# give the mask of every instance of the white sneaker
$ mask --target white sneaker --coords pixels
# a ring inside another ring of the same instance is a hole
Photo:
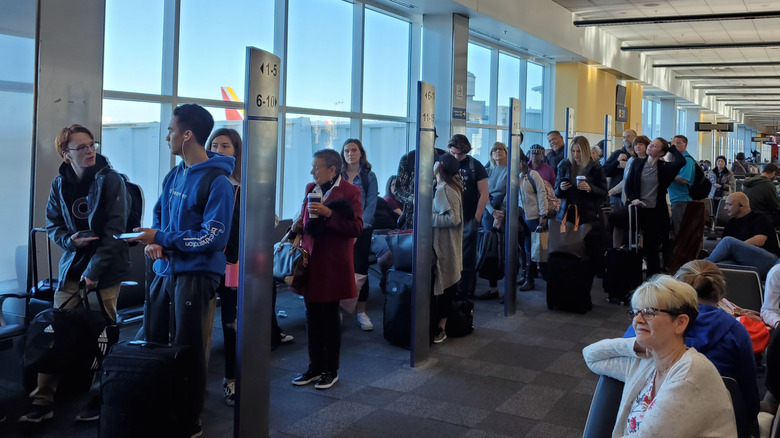
[[[359,323],[361,329],[365,331],[369,331],[373,330],[373,325],[370,319],[366,313],[357,313],[357,317],[358,325]]]

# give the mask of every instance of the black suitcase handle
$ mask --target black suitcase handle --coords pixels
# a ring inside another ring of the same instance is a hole
[[[38,291],[38,284],[39,280],[38,275],[37,250],[36,233],[43,233],[46,235],[47,251],[48,271],[49,279],[53,279],[51,251],[51,242],[47,234],[46,228],[36,227],[31,229],[30,234],[30,259],[32,270],[31,281],[32,279],[32,284],[28,286],[27,290],[35,290],[36,294]]]

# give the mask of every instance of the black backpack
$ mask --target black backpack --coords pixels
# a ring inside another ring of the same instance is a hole
[[[141,227],[141,220],[143,213],[143,205],[144,203],[142,190],[137,184],[130,182],[129,178],[124,174],[120,174],[125,184],[127,195],[130,200],[130,209],[127,220],[125,232],[132,232],[134,228]]]
[[[689,185],[689,194],[693,200],[701,200],[708,197],[712,186],[711,181],[707,177],[702,168],[694,161],[694,180],[692,185]],[[690,157],[686,157],[687,160]]]

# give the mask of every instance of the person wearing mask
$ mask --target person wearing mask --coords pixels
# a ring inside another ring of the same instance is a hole
[[[591,225],[592,229],[586,236],[586,248],[594,274],[599,274],[603,269],[603,258],[605,249],[603,242],[604,224],[601,206],[607,194],[607,183],[602,166],[593,160],[589,152],[590,148],[588,140],[583,136],[575,136],[571,142],[569,159],[562,161],[558,168],[555,190],[555,195],[562,200],[561,207],[557,217],[559,221],[568,220],[574,222],[575,209],[568,209],[572,205],[576,205],[578,210],[580,223],[586,223]]]
[[[481,225],[483,232],[488,232],[494,228],[499,230],[499,238],[503,239],[506,207],[507,167],[508,152],[506,146],[500,142],[496,142],[491,149],[490,156],[490,166],[486,169],[488,176],[489,199],[482,217]],[[482,294],[475,296],[478,299],[490,299],[498,296],[498,278],[488,278],[489,286],[489,290]]]
[[[733,173],[726,166],[726,157],[721,155],[716,158],[716,166],[708,172],[708,177],[712,185],[709,198],[718,201],[728,196],[730,192],[735,190],[735,178]]]
[[[354,249],[355,276],[356,286],[359,292],[356,311],[358,324],[363,331],[373,331],[373,325],[366,312],[366,305],[369,292],[368,273],[374,218],[377,206],[378,190],[378,185],[376,176],[372,170],[372,166],[367,160],[365,150],[360,140],[356,139],[347,139],[342,148],[342,177],[360,189],[361,197],[363,228],[361,234],[355,242]]]
[[[564,160],[565,148],[565,142],[560,132],[556,130],[554,130],[547,133],[547,139],[551,150],[547,154],[546,158],[557,174],[559,163]]]
[[[73,308],[81,303],[78,295],[82,282],[87,290],[97,290],[109,319],[116,322],[116,307],[121,283],[130,273],[130,259],[128,245],[125,241],[112,237],[125,232],[130,202],[123,179],[110,165],[105,157],[97,152],[97,143],[91,131],[82,125],[74,124],[60,130],[55,139],[55,149],[63,161],[59,168],[59,174],[53,180],[46,210],[46,226],[48,237],[64,251],[59,262],[59,285],[54,294],[54,307]],[[25,414],[19,418],[19,422],[38,423],[54,418],[53,404],[60,377],[52,374],[38,373],[37,387],[30,395],[32,401]],[[98,372],[93,380],[90,399],[76,416],[76,421],[93,421],[100,418],[100,376]]]
[[[433,287],[432,292],[436,305],[431,307],[436,309],[438,317],[437,329],[432,342],[438,344],[447,339],[446,330],[446,323],[452,307],[452,301],[455,296],[462,269],[462,253],[461,248],[463,236],[463,220],[461,194],[462,186],[459,176],[461,167],[459,162],[453,155],[444,154],[434,167],[436,186],[433,199],[433,211],[432,218],[433,234],[432,238],[434,258],[433,265]]]
[[[587,365],[594,373],[609,376],[625,383],[612,437],[617,438],[636,433],[640,436],[689,437],[737,437],[737,429],[733,407],[730,396],[717,369],[706,356],[685,344],[685,338],[699,315],[697,295],[693,287],[666,275],[659,275],[642,284],[632,295],[629,313],[636,336],[632,338],[605,339],[583,348],[583,356]]]
[[[338,380],[341,339],[341,323],[339,315],[340,300],[356,298],[357,292],[354,277],[354,239],[360,236],[363,229],[361,191],[342,177],[342,155],[331,149],[323,149],[314,153],[311,172],[314,182],[308,184],[305,190],[306,197],[299,216],[294,222],[291,229],[295,233],[303,233],[302,246],[309,254],[308,281],[301,289],[306,309],[309,363],[305,371],[292,380],[292,385],[301,386],[315,383],[315,389],[323,390],[332,387]],[[321,200],[317,202],[307,200],[310,193],[319,194]]]
[[[473,297],[476,284],[477,242],[479,225],[489,199],[488,176],[484,167],[479,161],[467,154],[471,151],[471,145],[466,136],[462,134],[455,134],[448,142],[448,152],[460,162],[460,171],[463,188],[462,196],[463,214],[463,240],[462,244],[463,258],[463,270],[458,288],[462,296]]]

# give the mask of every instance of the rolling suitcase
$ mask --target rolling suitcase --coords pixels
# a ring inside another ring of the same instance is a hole
[[[550,253],[548,264],[548,274],[546,294],[548,308],[584,313],[592,309],[592,303],[590,293],[593,281],[593,273],[586,259],[582,259],[572,254],[560,253]]]
[[[392,267],[387,274],[387,281],[385,295],[383,323],[383,335],[386,340],[392,344],[404,348],[409,349],[411,345],[412,307],[412,287],[413,277],[411,273],[399,271]]]
[[[629,217],[629,238],[628,247],[614,248],[608,249],[605,254],[605,271],[602,284],[610,302],[615,304],[628,303],[632,292],[643,282],[642,257],[638,243],[638,212],[636,206],[630,205],[628,209]]]
[[[99,432],[99,438],[164,437],[178,438],[191,436],[192,429],[198,419],[200,394],[195,393],[196,370],[193,364],[197,363],[191,348],[184,346],[172,346],[144,341],[124,341],[115,345],[104,359],[101,377],[101,406]]]

